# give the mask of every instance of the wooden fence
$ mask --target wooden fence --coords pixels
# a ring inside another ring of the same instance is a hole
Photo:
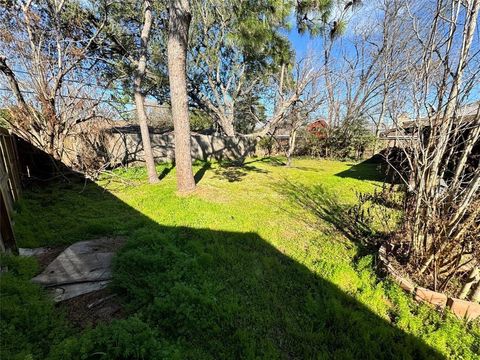
[[[14,204],[18,199],[20,195],[21,189],[20,175],[18,166],[19,160],[14,137],[5,129],[0,127],[0,251],[4,251],[17,252],[17,248],[13,230],[13,225],[12,220],[14,209]]]

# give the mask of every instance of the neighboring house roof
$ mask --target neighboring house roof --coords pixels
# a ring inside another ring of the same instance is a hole
[[[409,134],[405,134],[405,130],[402,128],[392,128],[380,133],[380,138],[388,140],[402,140],[411,139],[411,135]]]
[[[328,123],[323,119],[319,119],[311,123],[307,126],[307,131],[313,132],[311,131],[317,131],[328,127]]]
[[[93,131],[109,131],[112,129],[124,126],[129,123],[122,120],[115,120],[104,118],[93,118],[83,122],[81,122],[74,127],[75,133],[87,133]]]
[[[458,110],[458,116],[464,117],[467,116],[476,116],[479,114],[480,104],[480,100],[471,103],[464,106]]]
[[[112,131],[117,131],[124,134],[140,134],[140,126],[137,124],[127,124],[123,126],[112,126]],[[151,134],[164,133],[171,132],[171,129],[161,129],[150,126],[148,126],[149,132]]]
[[[324,129],[328,128],[328,123],[323,119],[319,119],[307,125],[307,131],[312,134],[319,138],[321,138],[325,137]]]
[[[289,138],[291,129],[292,127],[292,123],[288,120],[290,119],[286,119],[284,120],[278,124],[276,126],[273,132],[273,136],[276,138],[281,138],[281,137],[285,138]]]
[[[397,121],[398,125],[392,128],[386,130],[380,134],[380,137],[384,139],[395,139],[397,140],[410,139],[414,130],[419,126],[424,127],[430,127],[432,117],[424,117],[419,119],[414,120],[410,120],[407,118],[401,119],[401,118]],[[462,123],[469,122],[475,120],[479,116],[480,106],[480,101],[476,101],[468,104],[458,109],[456,116],[456,123]]]
[[[319,119],[311,123],[306,126],[306,130],[310,133],[316,135],[314,136],[321,137],[325,135],[322,130],[328,127],[327,122],[323,119]],[[274,137],[277,139],[287,139],[290,137],[290,133],[292,125],[287,121],[285,121],[278,125],[274,132]]]
[[[287,139],[290,135],[290,128],[284,127],[277,127],[274,132],[274,136],[278,138],[281,137],[287,137]]]

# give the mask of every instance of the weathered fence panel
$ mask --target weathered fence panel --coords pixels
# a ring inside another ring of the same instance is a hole
[[[20,175],[18,166],[19,160],[14,137],[5,128],[0,128],[0,250],[16,252],[17,248],[13,231],[12,220],[14,208],[14,204],[18,199],[20,195],[21,189]]]
[[[100,163],[108,163],[111,167],[144,162],[144,152],[139,127],[135,125],[119,127],[111,127],[90,132],[88,127],[67,137],[62,162],[69,167],[80,169],[92,167]],[[229,137],[217,134],[204,134],[191,132],[191,155],[194,160],[210,161],[235,160],[249,156],[254,152],[256,140],[245,136],[239,135],[235,137]],[[150,128],[150,138],[154,158],[158,162],[173,161],[175,154],[174,132],[157,132]],[[97,164],[87,163],[82,166],[78,166],[80,161],[90,160],[95,159]]]

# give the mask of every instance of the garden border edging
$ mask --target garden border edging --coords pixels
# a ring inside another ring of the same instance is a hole
[[[443,309],[448,308],[459,318],[469,320],[473,320],[480,317],[480,304],[475,302],[449,297],[445,294],[424,288],[419,286],[409,279],[402,276],[400,274],[394,267],[392,263],[388,259],[388,254],[391,250],[386,245],[382,245],[378,251],[379,265],[386,270],[396,284],[397,284],[406,292],[413,295],[414,299],[431,305],[437,308]]]

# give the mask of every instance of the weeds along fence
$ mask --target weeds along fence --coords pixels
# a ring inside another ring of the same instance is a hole
[[[19,198],[21,191],[21,186],[19,168],[19,159],[15,139],[6,129],[0,127],[0,251],[17,252],[17,248],[13,230],[13,220],[14,204]]]

